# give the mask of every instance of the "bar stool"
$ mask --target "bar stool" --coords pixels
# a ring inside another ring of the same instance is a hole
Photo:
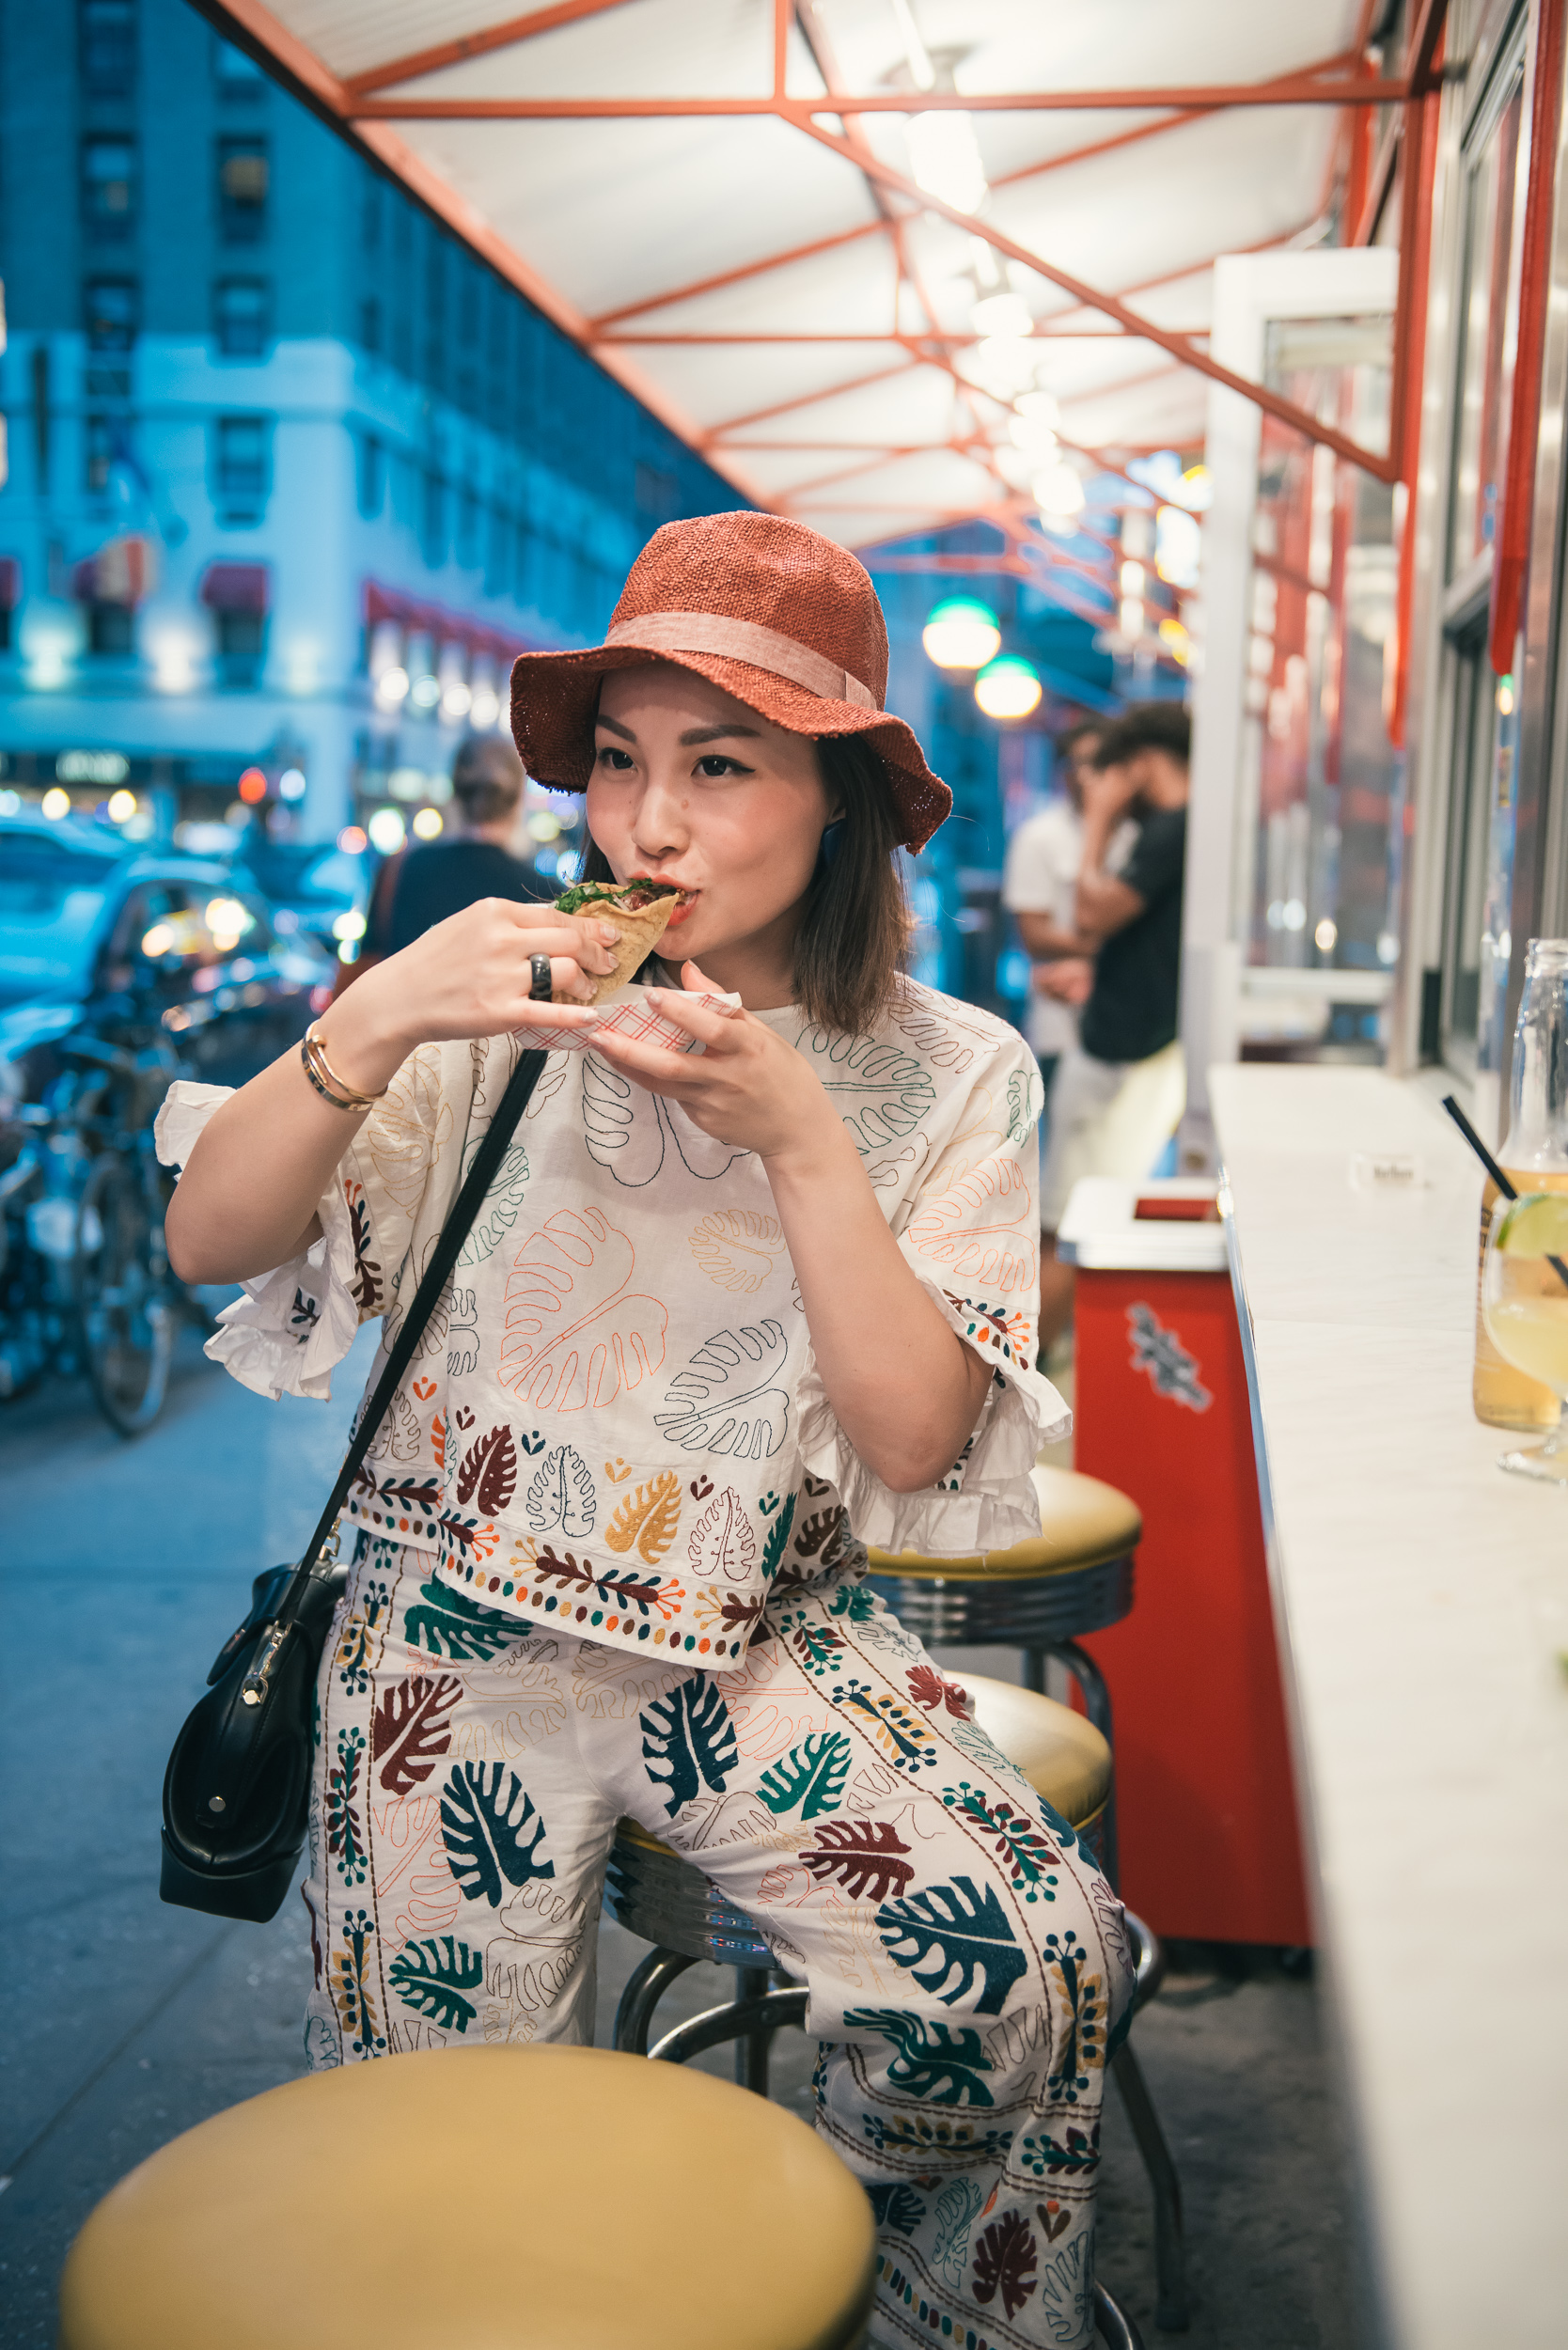
[[[1102,1480],[1055,1466],[1038,1466],[1031,1472],[1041,1508],[1042,1533],[1014,1546],[968,1558],[942,1559],[870,1550],[869,1582],[904,1626],[928,1645],[951,1644],[1013,1646],[1023,1651],[1026,1686],[1043,1695],[1045,1659],[1055,1655],[1078,1684],[1088,1717],[1114,1747],[1111,1701],[1098,1665],[1077,1643],[1077,1636],[1111,1625],[1129,1614],[1134,1601],[1134,1554],[1142,1530],[1141,1515],[1131,1498]],[[1107,1873],[1116,1881],[1117,1859],[1113,1794],[1107,1816]]]
[[[611,1906],[620,1924],[656,1945],[629,1979],[617,2012],[615,2049],[678,2064],[715,2045],[736,2042],[736,2080],[763,2096],[767,2094],[769,2045],[776,2029],[805,2026],[809,1994],[785,1979],[761,1931],[689,1862],[633,1820],[619,1822],[606,1876]],[[1096,1855],[1112,1781],[1108,1745],[1090,1722],[1042,1695],[980,1676],[964,1676],[979,1723]],[[689,1966],[705,1960],[735,1969],[737,1996],[689,2019],[649,2045],[653,2014],[666,1991]],[[1136,1962],[1135,2010],[1157,1991],[1165,1960],[1150,1929],[1129,1916]],[[1142,2350],[1137,2326],[1103,2286],[1095,2284],[1096,2331],[1118,2350]],[[1157,2253],[1172,2233],[1160,2220],[1160,2196],[1173,2197],[1174,2246],[1179,2272],[1182,2249],[1179,2188],[1167,2154],[1164,2174],[1155,2182]],[[1159,2310],[1169,2307],[1162,2265]],[[1183,2312],[1184,2326],[1184,2283],[1178,2275]]]
[[[380,2350],[484,2343],[487,2350],[603,2350],[607,2342],[662,2350],[848,2350],[865,2342],[875,2280],[875,2223],[860,2183],[801,2120],[720,2082],[593,2049],[485,2045],[353,2064],[272,2089],[185,2132],[122,2180],[86,2219],[62,2276],[57,2350],[299,2350],[301,2345],[375,2343]]]
[[[1026,1686],[1042,1692],[1046,1656],[1057,1656],[1079,1685],[1088,1717],[1114,1749],[1112,1706],[1103,1675],[1075,1637],[1121,1621],[1134,1605],[1134,1559],[1143,1522],[1136,1504],[1117,1488],[1078,1472],[1040,1465],[1031,1473],[1042,1509],[1042,1535],[1003,1550],[956,1559],[871,1550],[869,1582],[901,1622],[927,1644],[1016,1645],[1024,1653]],[[1154,2197],[1159,2292],[1156,2321],[1164,2330],[1185,2330],[1189,2319],[1179,2181],[1145,2078],[1129,2040],[1117,2054],[1112,2065]],[[1114,1781],[1105,1808],[1104,1865],[1113,1886],[1120,1882]],[[1160,1954],[1151,1988],[1138,1994],[1137,2005],[1152,1997],[1165,1967]],[[1159,1951],[1149,1929],[1137,1921],[1145,1947]]]

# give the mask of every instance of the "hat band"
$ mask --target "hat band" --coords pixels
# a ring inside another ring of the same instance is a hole
[[[612,626],[604,641],[606,647],[629,646],[652,652],[704,653],[740,660],[789,680],[823,698],[879,711],[881,704],[867,685],[814,650],[782,634],[752,622],[724,615],[698,612],[661,612],[637,616]]]

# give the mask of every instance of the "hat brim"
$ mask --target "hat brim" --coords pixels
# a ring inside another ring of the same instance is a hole
[[[823,697],[770,671],[733,658],[693,652],[651,652],[630,645],[521,654],[511,669],[510,725],[527,773],[551,790],[586,791],[593,764],[592,728],[601,676],[606,671],[665,662],[699,675],[782,729],[807,737],[863,737],[882,760],[902,825],[901,844],[917,853],[952,809],[952,792],[929,767],[913,728],[891,713]]]

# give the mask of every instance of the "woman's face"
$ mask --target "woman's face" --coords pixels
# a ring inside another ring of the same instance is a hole
[[[815,868],[822,834],[833,815],[811,740],[778,728],[708,681],[665,662],[605,673],[601,694],[592,775],[587,791],[588,826],[619,881],[645,874],[692,893],[669,927],[679,931],[680,954],[702,964],[725,950],[772,935],[781,950],[792,941],[801,901]]]

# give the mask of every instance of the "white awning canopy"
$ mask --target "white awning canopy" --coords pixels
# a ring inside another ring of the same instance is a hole
[[[1126,330],[1126,318],[1205,341],[1214,256],[1321,235],[1353,118],[1341,94],[1376,84],[1361,55],[1363,0],[1302,0],[1288,11],[1225,0],[1177,9],[1158,0],[566,0],[519,15],[490,0],[232,0],[205,11],[234,37],[259,48],[750,496],[858,547],[978,513],[1018,525],[1035,511],[1030,478],[1050,457],[1079,466],[1201,440],[1207,384],[1183,350]],[[1121,301],[1121,318],[1086,301],[1089,292]]]

